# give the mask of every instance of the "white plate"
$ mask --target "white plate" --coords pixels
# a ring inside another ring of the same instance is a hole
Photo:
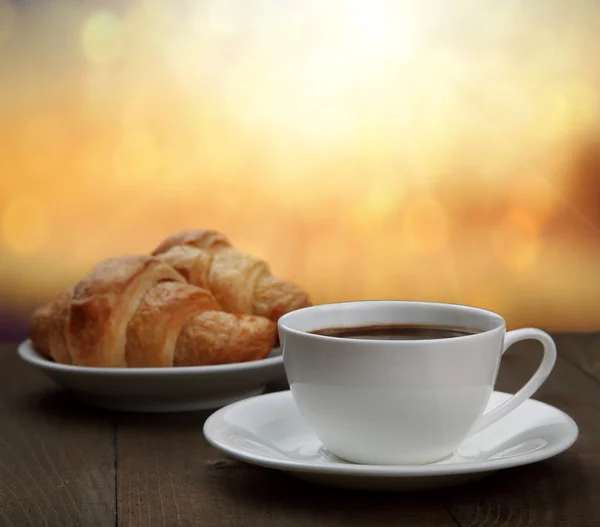
[[[267,359],[240,363],[209,366],[163,368],[101,368],[66,365],[53,362],[38,354],[33,347],[29,339],[19,345],[18,354],[24,361],[40,369],[57,383],[72,392],[85,403],[112,410],[143,412],[176,412],[218,408],[238,400],[262,393],[268,383],[285,377],[280,347],[274,348]]]
[[[579,435],[576,422],[563,412],[547,404],[534,400],[527,401],[503,419],[466,440],[452,456],[440,462],[419,466],[390,466],[353,464],[340,459],[327,451],[298,412],[290,391],[256,396],[233,404],[214,412],[205,422],[204,435],[210,444],[230,456],[249,463],[281,470],[315,483],[339,487],[367,490],[419,490],[459,484],[482,477],[494,471],[536,462],[554,456],[570,447]],[[494,391],[487,408],[494,408],[511,395]]]

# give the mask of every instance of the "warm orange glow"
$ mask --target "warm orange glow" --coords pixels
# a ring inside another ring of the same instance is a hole
[[[34,195],[22,194],[24,195],[14,195],[4,208],[1,220],[1,232],[6,247],[15,254],[35,254],[47,240],[47,221],[44,202]]]
[[[402,237],[403,241],[408,247],[417,252],[432,253],[443,249],[448,242],[447,227],[447,221],[445,213],[441,206],[437,202],[430,198],[426,197],[422,198],[419,197],[406,204],[403,214],[404,219],[403,224]]]
[[[518,210],[513,210],[508,212],[506,216],[501,219],[498,227],[494,233],[494,239],[497,259],[509,268],[517,272],[523,270],[530,268],[536,264],[536,259],[538,248],[538,227],[532,218]]]
[[[600,321],[600,65],[592,54],[600,43],[600,21],[592,6],[554,1],[504,2],[357,0],[327,0],[300,2],[214,0],[186,3],[136,0],[120,7],[65,1],[17,4],[0,0],[0,294],[24,315],[78,277],[100,258],[120,253],[149,251],[164,236],[179,229],[208,227],[222,230],[240,247],[268,259],[276,273],[305,285],[317,302],[369,298],[404,298],[463,302],[499,310],[512,325],[534,325],[562,329],[599,329]]]

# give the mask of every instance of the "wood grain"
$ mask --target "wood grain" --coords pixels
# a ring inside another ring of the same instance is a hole
[[[78,404],[69,396],[57,390],[52,382],[20,361],[16,355],[16,346],[0,346],[0,523],[3,527],[106,526],[115,525],[115,512],[114,423],[111,417]]]
[[[559,334],[555,336],[559,354],[587,374],[600,382],[600,333],[593,333],[591,334]]]

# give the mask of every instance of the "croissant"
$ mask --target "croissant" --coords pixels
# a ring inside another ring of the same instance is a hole
[[[49,358],[53,358],[57,362],[68,364],[72,363],[66,339],[66,324],[68,317],[69,300],[72,293],[72,288],[69,288],[52,301],[37,309],[33,315],[33,321],[31,331],[31,339],[38,351]]]
[[[223,248],[232,246],[227,237],[218,231],[212,230],[185,230],[173,234],[164,239],[153,251],[151,255],[156,255],[168,251],[171,247],[178,246],[192,246],[206,251],[210,253],[216,252]]]
[[[187,283],[179,272],[154,256],[140,255],[111,258],[98,263],[84,279],[50,303],[37,309],[33,316],[31,338],[36,350],[58,362],[84,366],[109,367],[157,367],[207,365],[256,360],[266,357],[274,345],[277,337],[277,329],[274,322],[258,316],[233,314],[225,312],[210,291]]]
[[[275,277],[266,262],[233,247],[225,236],[218,232],[205,230],[195,231],[188,230],[171,235],[160,243],[151,253],[174,268],[190,283],[210,290],[224,310],[232,313],[251,314],[267,318],[275,322],[283,315],[291,311],[311,305],[311,300],[308,294],[295,284]]]

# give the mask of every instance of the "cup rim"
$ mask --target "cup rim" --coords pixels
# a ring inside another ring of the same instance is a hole
[[[287,313],[280,317],[277,323],[279,329],[289,333],[327,342],[344,342],[344,344],[376,344],[380,346],[385,345],[416,345],[435,342],[443,343],[449,340],[456,341],[477,338],[499,330],[506,331],[506,321],[500,314],[484,308],[463,304],[444,302],[409,300],[363,300],[332,302],[305,307]],[[372,339],[367,338],[355,339],[344,337],[336,337],[317,334],[289,327],[286,323],[287,320],[303,312],[329,306],[347,305],[348,304],[415,304],[435,306],[445,306],[469,311],[486,315],[495,320],[498,324],[489,329],[466,335],[433,339],[429,338],[405,340],[394,340]]]

